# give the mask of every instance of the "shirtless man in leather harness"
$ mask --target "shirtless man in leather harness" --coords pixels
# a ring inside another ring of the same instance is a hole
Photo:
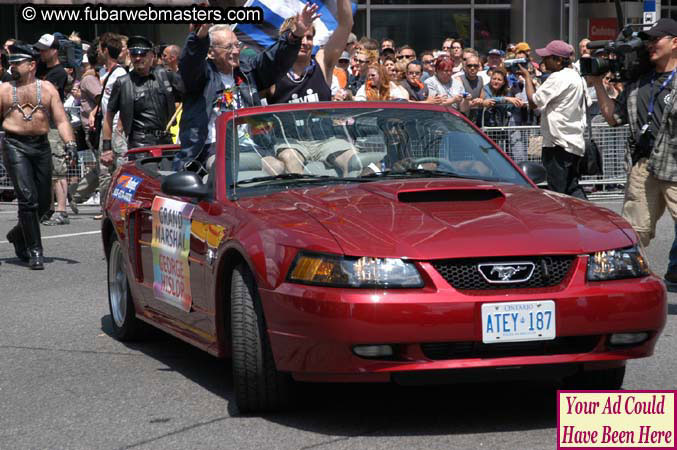
[[[37,56],[31,45],[17,42],[10,47],[9,61],[11,65],[14,82],[0,84],[0,121],[5,134],[3,158],[14,187],[18,202],[18,215],[19,223],[7,234],[7,238],[14,246],[17,257],[28,264],[30,268],[40,270],[44,268],[44,262],[39,219],[51,206],[52,157],[47,134],[50,127],[49,120],[51,116],[65,144],[67,154],[71,157],[77,152],[77,147],[71,127],[58,93],[52,84],[46,81],[36,80]]]

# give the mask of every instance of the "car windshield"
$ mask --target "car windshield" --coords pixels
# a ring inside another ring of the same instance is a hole
[[[232,173],[230,186],[245,189],[257,186],[321,185],[335,183],[370,182],[385,178],[419,178],[424,177],[467,178],[528,185],[527,181],[492,144],[462,119],[446,112],[400,108],[337,108],[331,109],[297,110],[239,117],[235,119],[236,132],[228,151]]]

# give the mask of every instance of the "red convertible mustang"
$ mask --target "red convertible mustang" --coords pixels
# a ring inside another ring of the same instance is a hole
[[[651,273],[635,232],[620,216],[590,203],[540,189],[533,183],[544,177],[542,166],[526,163],[521,170],[491,141],[459,115],[443,107],[388,103],[318,103],[245,109],[219,117],[215,153],[205,167],[195,163],[179,174],[170,170],[176,146],[131,150],[138,158],[118,169],[105,198],[103,242],[108,262],[109,301],[115,337],[123,341],[137,338],[140,322],[147,322],[216,356],[232,358],[237,406],[243,412],[280,408],[288,403],[294,381],[433,383],[466,380],[548,377],[581,388],[619,388],[623,382],[626,359],[650,356],[667,319],[666,291],[661,281]]]

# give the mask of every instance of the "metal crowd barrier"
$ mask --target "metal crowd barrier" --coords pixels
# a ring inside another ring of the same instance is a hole
[[[90,150],[78,151],[79,156],[77,165],[69,167],[67,176],[68,184],[77,182],[86,175],[87,172],[93,167],[96,162],[93,152]],[[13,191],[13,186],[2,161],[0,157],[0,191]]]
[[[623,191],[626,181],[625,148],[629,133],[629,126],[611,127],[606,124],[598,124],[592,123],[592,136],[603,155],[603,175],[582,177],[581,184],[589,187],[588,190],[600,196],[610,196],[617,195]],[[521,126],[517,127],[487,127],[482,130],[503,149],[516,162],[528,161],[541,162],[541,156],[542,138],[539,126]]]
[[[625,157],[625,146],[629,133],[629,127],[610,127],[606,124],[592,124],[592,136],[602,152],[604,174],[600,176],[587,176],[582,178],[581,184],[585,186],[597,196],[604,197],[617,195],[622,193],[626,180]],[[503,149],[516,162],[528,161],[541,162],[541,154],[542,140],[539,126],[515,126],[511,127],[486,127],[482,130]],[[68,184],[79,181],[96,162],[92,150],[79,151],[78,165],[68,169]],[[14,189],[0,158],[0,191]],[[358,146],[365,147],[375,146],[374,150],[382,151],[383,142],[360,142],[358,138]],[[362,151],[368,151],[367,148],[361,148]]]

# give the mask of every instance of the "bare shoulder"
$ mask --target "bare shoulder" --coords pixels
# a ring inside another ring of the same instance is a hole
[[[52,101],[56,101],[61,102],[60,96],[55,86],[50,82],[46,80],[42,80],[42,86],[43,98],[45,98],[44,103],[48,103]]]
[[[41,82],[42,86],[42,89],[50,94],[58,94],[56,88],[50,81],[46,80],[42,80]]]
[[[2,82],[4,83],[0,83],[0,95],[4,95],[9,92],[11,92],[12,86],[11,88],[11,83],[7,82]]]

